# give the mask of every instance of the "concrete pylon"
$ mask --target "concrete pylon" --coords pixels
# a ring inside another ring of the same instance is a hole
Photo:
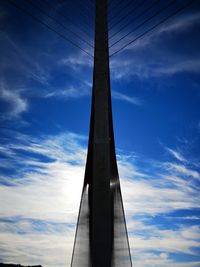
[[[109,61],[108,36],[107,5],[107,0],[96,0],[96,11],[95,44],[92,103],[90,129],[88,150],[84,182],[79,213],[75,239],[72,258],[71,267],[128,267],[132,266],[129,246],[125,219],[119,179],[116,158],[113,129],[111,99],[110,84]]]

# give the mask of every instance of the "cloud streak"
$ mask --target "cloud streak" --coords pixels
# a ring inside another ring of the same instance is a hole
[[[0,210],[1,221],[0,225],[1,247],[1,258],[6,261],[13,261],[28,264],[41,264],[48,266],[64,266],[66,262],[70,263],[72,248],[80,198],[82,188],[86,155],[86,138],[72,133],[62,133],[56,136],[44,136],[39,138],[15,133],[15,138],[10,142],[0,146],[0,152],[6,161],[5,167],[1,170],[2,175],[0,181],[0,199],[2,204]],[[171,170],[166,166],[166,162],[162,162],[156,172],[157,178],[153,178],[154,173],[148,174],[143,172],[136,161],[132,162],[131,157],[121,154],[118,159],[122,190],[128,227],[133,258],[137,266],[156,266],[179,265],[172,257],[173,253],[195,254],[194,249],[200,245],[197,225],[187,227],[182,223],[177,225],[175,229],[163,229],[159,224],[148,223],[149,218],[162,215],[169,219],[169,214],[175,211],[184,209],[189,210],[200,208],[198,203],[198,188],[190,178],[191,172],[176,171],[176,175],[172,175]],[[142,259],[136,255],[144,255],[148,264],[144,265]],[[187,266],[198,266],[193,263],[183,263]],[[6,167],[10,170],[10,174],[3,173]]]
[[[3,103],[7,104],[7,110],[4,110],[4,111],[1,116],[2,119],[11,119],[20,117],[20,115],[28,110],[28,102],[26,98],[22,97],[22,93],[19,89],[18,91],[6,89],[3,83],[1,83],[0,88],[0,101]]]
[[[169,51],[167,44],[170,43],[172,38],[177,38],[176,43],[179,43],[178,35],[184,35],[188,30],[193,31],[199,23],[200,13],[192,13],[181,15],[160,27],[158,30],[151,33],[126,48],[123,53],[118,54],[118,56],[111,58],[111,72],[113,79],[117,80],[122,79],[126,80],[133,76],[137,76],[139,78],[162,77],[164,76],[169,77],[176,74],[185,72],[194,73],[199,73],[200,65],[200,59],[198,55],[190,55],[183,45],[180,50],[175,46]],[[122,46],[120,44],[115,47],[115,51]],[[127,42],[134,39],[134,35],[127,40]]]
[[[132,97],[116,91],[112,91],[112,97],[115,99],[127,102],[131,104],[138,105],[136,106],[141,106],[143,104],[141,100],[137,97]]]

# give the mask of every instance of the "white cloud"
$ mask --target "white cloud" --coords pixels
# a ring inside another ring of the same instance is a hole
[[[172,172],[176,172],[176,173],[184,175],[188,177],[193,177],[191,178],[198,179],[199,181],[200,177],[200,173],[198,171],[190,169],[183,165],[172,163],[168,162],[170,163],[166,163],[166,167],[168,167]]]
[[[33,226],[35,226],[28,221],[23,221],[13,224],[5,224],[9,226],[9,229],[1,229],[6,232],[0,231],[1,246],[1,251],[4,251],[3,256],[4,257],[0,256],[1,260],[3,260],[8,263],[20,263],[28,266],[31,262],[32,265],[38,265],[40,264],[44,266],[54,267],[59,266],[70,266],[70,256],[72,252],[72,248],[74,236],[74,228],[60,225],[55,229],[50,225],[48,223],[44,224],[45,232],[41,231],[36,231]],[[22,234],[20,234],[20,230]]]
[[[160,253],[156,254],[152,253],[143,253],[139,254],[139,253],[133,257],[133,262],[135,267],[167,267],[171,266],[176,267],[198,267],[200,263],[200,261],[178,262],[174,260],[172,260],[168,254],[169,253]]]
[[[176,159],[182,162],[186,162],[186,160],[180,152],[176,150],[170,148],[166,148],[167,151]]]
[[[154,33],[155,35],[160,34],[165,34],[168,32],[172,34],[174,34],[174,32],[186,31],[190,29],[192,27],[200,22],[200,13],[189,13],[184,15],[183,15],[176,18],[167,23],[162,25],[163,26],[159,28],[157,32]]]
[[[167,229],[160,229],[156,224],[146,225],[141,223],[134,225],[133,230],[129,238],[132,251],[132,258],[135,266],[142,267],[156,267],[181,266],[190,267],[199,266],[200,261],[189,261],[185,262],[183,261],[179,262],[172,255],[179,255],[183,253],[186,255],[188,254],[198,256],[197,250],[200,244],[199,226],[181,226],[173,230]],[[174,220],[174,218],[171,219]]]
[[[112,91],[112,97],[118,100],[124,101],[138,106],[141,106],[142,104],[141,100],[137,97],[132,97],[116,91]]]
[[[77,88],[73,87],[72,86],[67,89],[56,90],[46,93],[45,96],[46,98],[57,97],[64,100],[74,98],[79,98],[84,96],[88,96],[91,92],[91,87],[85,85],[84,87],[82,86],[78,87],[77,85]]]
[[[92,87],[91,83],[85,82],[84,81],[84,86],[77,87],[72,87],[72,86],[67,89],[61,89],[52,91],[45,94],[44,97],[47,98],[56,97],[60,99],[65,100],[76,98],[78,98],[86,96],[91,95]],[[142,101],[137,97],[129,96],[125,94],[112,90],[112,95],[113,99],[114,99],[127,102],[131,104],[133,104],[139,106],[143,105]]]
[[[144,48],[148,46],[151,47],[153,44],[154,46],[157,41],[160,41],[160,38],[167,38],[170,36],[172,37],[173,35],[181,32],[182,33],[192,29],[195,26],[199,24],[200,18],[200,13],[194,12],[196,13],[190,13],[177,16],[168,21],[163,24],[160,25],[156,30],[151,32],[140,39],[134,43],[126,47],[124,51],[137,49]],[[127,40],[130,41],[134,39],[134,37],[137,37],[137,35],[133,36],[129,36]],[[124,37],[123,36],[122,32],[120,37]]]
[[[3,203],[0,208],[0,215],[2,219],[0,225],[1,251],[3,260],[28,264],[41,264],[52,267],[65,265],[70,263],[73,241],[83,181],[86,156],[85,137],[70,133],[65,133],[55,136],[46,136],[35,138],[25,135],[15,133],[11,143],[5,143],[0,149],[1,153],[6,157],[6,162],[8,169],[14,171],[13,175],[2,174],[0,188],[0,202]],[[184,226],[183,221],[174,229],[168,229],[167,224],[163,230],[156,224],[147,224],[136,216],[144,218],[149,216],[166,215],[177,210],[199,208],[198,195],[198,188],[194,186],[193,181],[188,182],[185,176],[191,176],[190,172],[178,172],[173,177],[170,170],[166,169],[166,163],[162,164],[163,170],[159,169],[159,173],[155,173],[157,178],[153,177],[154,173],[147,175],[137,167],[137,161],[133,164],[128,156],[118,155],[118,161],[125,209],[128,225],[132,253],[136,266],[153,266],[164,267],[168,265],[179,266],[171,257],[171,253],[178,253],[195,254],[193,248],[200,246],[197,226]],[[197,263],[184,263],[184,266],[193,267]],[[137,256],[142,254],[147,261],[142,261],[142,257]],[[153,253],[148,253],[149,249]]]
[[[145,180],[141,180],[123,179],[121,181],[123,197],[127,215],[130,216],[134,214],[148,214],[154,216],[160,213],[167,213],[181,209],[186,209],[199,208],[198,199],[198,190],[193,188],[193,185],[187,184],[188,188],[185,188],[186,183],[181,183],[183,179],[179,178],[180,182],[169,180],[171,179],[166,179],[164,185],[160,187],[160,183],[164,181],[160,180],[155,180],[155,182],[149,182]],[[171,186],[171,188],[168,187]]]
[[[200,59],[198,56],[193,58],[184,58],[179,53],[179,58],[174,57],[173,53],[169,54],[167,51],[163,51],[163,55],[158,58],[156,56],[152,58],[150,55],[146,57],[137,55],[137,52],[127,58],[125,56],[124,58],[118,57],[111,59],[111,77],[116,80],[124,79],[129,80],[131,76],[136,76],[139,78],[147,78],[154,77],[169,76],[185,72],[190,72],[199,73],[200,67]],[[165,58],[164,56],[165,53]]]
[[[41,219],[63,221],[76,218],[77,216],[77,208],[79,204],[82,182],[83,184],[83,166],[85,159],[85,150],[80,148],[77,143],[75,135],[70,135],[58,136],[54,139],[49,138],[42,143],[36,143],[39,141],[24,136],[20,137],[20,144],[10,144],[6,150],[0,150],[8,156],[9,156],[14,168],[15,164],[20,164],[20,172],[17,179],[7,179],[7,183],[14,186],[1,186],[0,188],[2,201],[8,194],[9,197],[2,207],[0,213],[2,217],[13,216],[17,216],[28,217],[36,219]],[[36,158],[33,156],[24,158],[22,154],[20,157],[20,152],[27,152],[37,154]],[[41,156],[49,158],[48,162],[41,162],[40,157]],[[11,151],[16,151],[13,155]],[[76,154],[72,152],[76,150]]]
[[[66,67],[74,69],[75,71],[80,70],[82,69],[80,68],[87,67],[92,68],[93,64],[93,60],[92,60],[85,55],[80,54],[79,56],[75,55],[77,56],[70,56],[66,58],[64,58],[58,62],[62,65],[66,66]]]
[[[24,48],[22,44],[18,44],[16,40],[14,42],[11,37],[6,34],[1,32],[0,35],[1,46],[4,53],[1,54],[0,70],[4,75],[12,70],[12,81],[9,76],[5,78],[7,78],[8,82],[13,82],[13,78],[15,81],[15,85],[22,76],[24,80],[31,79],[40,83],[44,85],[48,85],[49,77],[49,73],[46,68],[49,67],[49,63],[44,66],[44,63],[40,61],[40,57],[38,57],[38,54],[34,56],[30,56],[30,51],[28,52],[26,46]]]
[[[151,231],[146,237],[138,235],[134,236],[134,235],[130,238],[132,250],[138,251],[144,251],[151,250],[155,250],[159,252],[176,253],[182,253],[194,255],[199,255],[193,248],[198,248],[200,244],[200,239],[199,232],[200,228],[197,226],[186,226],[182,228],[181,227],[175,230],[160,230],[155,227],[151,227],[150,230]]]
[[[168,65],[164,65],[161,67],[157,69],[157,75],[172,75],[177,73],[186,72],[190,72],[199,73],[200,67],[200,58],[194,58],[192,59],[181,60],[178,62],[173,62],[173,64]]]
[[[139,78],[145,78],[167,76],[171,76],[179,73],[190,72],[199,73],[200,67],[200,59],[198,54],[189,53],[191,49],[194,53],[194,49],[191,42],[191,47],[179,49],[175,47],[169,51],[167,44],[168,42],[172,43],[171,39],[178,35],[174,33],[179,33],[183,34],[194,29],[199,24],[200,13],[192,13],[180,16],[179,16],[161,26],[155,31],[127,47],[124,52],[117,55],[111,59],[111,77],[116,80],[121,79],[128,79],[132,76],[136,76]],[[133,35],[126,40],[127,43],[135,37]],[[121,44],[116,46],[114,51],[121,47]],[[177,39],[175,43],[179,43]],[[188,39],[188,36],[184,37]]]
[[[2,113],[1,117],[4,119],[12,119],[18,117],[24,112],[28,110],[28,103],[27,99],[21,96],[21,92],[19,89],[18,91],[12,90],[7,89],[2,83],[0,86],[0,100],[3,102],[7,104],[7,109]]]

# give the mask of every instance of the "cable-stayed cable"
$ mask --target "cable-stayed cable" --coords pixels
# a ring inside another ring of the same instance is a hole
[[[150,17],[148,18],[140,24],[134,28],[134,29],[130,31],[122,37],[112,44],[109,48],[113,47],[115,45],[121,41],[129,35],[136,31],[137,30],[146,23],[157,16],[168,8],[176,2],[176,0],[173,0],[171,1],[166,5],[160,9]]]
[[[115,17],[119,16],[120,12],[121,13],[130,6],[133,2],[133,0],[130,0],[126,5],[115,14],[113,14],[115,15],[110,18],[110,22],[112,22],[112,21]]]
[[[59,25],[69,32],[73,34],[75,36],[80,40],[83,42],[84,42],[89,46],[93,48],[94,48],[94,46],[88,42],[88,41],[81,37],[75,32],[67,27],[62,23],[55,18],[50,15],[42,9],[33,3],[32,0],[28,0],[29,4],[38,10],[42,13],[47,17],[54,21]]]
[[[133,43],[140,39],[148,33],[152,31],[171,18],[176,15],[183,10],[195,2],[197,0],[193,0],[189,2],[185,5],[174,12],[163,19],[158,23],[153,26],[138,36],[131,41],[126,44],[122,47],[110,55],[110,57],[111,57],[122,51],[127,47]]]
[[[112,11],[116,9],[122,2],[123,4],[123,0],[120,0],[116,2],[112,8]],[[108,13],[110,13],[110,10],[108,10]]]
[[[90,8],[88,6],[84,6],[86,5],[81,1],[80,0],[77,4],[77,1],[66,1],[68,2],[61,0],[56,0],[62,5],[63,5],[67,4],[67,8],[70,4],[72,8],[74,3],[75,4],[77,8],[76,9],[84,19],[83,23],[84,22],[88,27],[91,27],[91,25],[90,25],[88,20],[90,17],[89,15],[88,17],[88,13],[87,15],[84,9],[86,8],[90,13]],[[91,5],[92,5],[92,1],[87,0],[88,4]],[[92,13],[91,12],[90,15],[92,16],[92,20],[94,18],[94,14]],[[42,0],[48,3],[50,3],[50,0]],[[83,8],[81,9],[80,5],[82,5]]]
[[[127,18],[127,16],[128,16],[134,12],[143,5],[146,1],[147,0],[143,0],[142,2],[138,4],[125,15],[117,22],[112,25],[111,26],[109,29],[109,30],[113,29],[116,25],[120,24],[123,20]]]
[[[153,3],[152,4],[152,5],[147,8],[141,13],[139,14],[135,17],[134,16],[134,20],[135,20],[142,16],[152,8],[158,3],[162,0],[157,0]],[[123,30],[128,26],[132,24],[133,22],[132,20],[130,21],[123,26],[116,32],[112,35],[111,35],[109,39],[111,39]]]
[[[94,18],[94,14],[93,13],[90,13],[90,8],[88,7],[88,5],[86,5],[86,3],[83,3],[82,1],[79,2],[79,5],[82,5],[82,8],[83,8],[83,13],[85,8],[85,11],[89,11],[89,12],[92,18]],[[83,15],[88,19],[88,14]],[[80,7],[80,6],[79,6]],[[84,13],[83,14],[84,14]]]
[[[67,2],[64,0],[57,0],[57,2],[63,5],[64,4],[68,4],[66,5],[72,4],[76,1],[67,1]],[[85,19],[88,19],[88,16],[86,15],[82,12],[81,12],[80,7],[79,5],[78,11],[82,13],[83,16],[87,18]],[[88,10],[88,7],[85,6],[86,5],[81,2],[83,1],[79,1],[79,4],[83,4],[81,5],[85,8],[86,7]],[[93,4],[93,2],[89,0],[87,0],[88,4],[91,4],[89,5]],[[43,1],[50,2],[50,0],[49,0],[45,0]]]
[[[25,9],[19,5],[18,5],[11,0],[8,0],[9,3],[14,6],[18,9],[25,13],[25,14],[29,16],[33,19],[41,24],[47,28],[51,31],[55,33],[60,37],[77,48],[79,49],[90,57],[94,58],[93,57],[93,55],[88,52],[81,47],[79,45],[72,41],[61,33],[60,33],[56,30],[51,27],[46,23],[39,19],[30,12]]]
[[[85,29],[84,29],[81,27],[77,25],[68,17],[62,12],[60,11],[56,12],[61,15],[59,16],[61,16],[66,20],[72,24],[76,27],[80,29],[84,34],[91,38],[90,32],[89,34]],[[41,0],[44,2],[48,5],[53,9],[55,9],[55,6],[47,0]]]
[[[83,23],[88,27],[90,28],[91,26],[88,21],[89,16],[86,14],[85,13],[80,7],[80,4],[77,9],[76,7],[76,9],[84,19]],[[77,7],[77,3],[75,1],[68,1],[67,4],[67,6],[68,8],[71,3],[71,7],[73,7],[74,2],[75,2],[75,3]],[[61,5],[65,5],[66,4],[65,0],[64,2],[62,1],[60,1],[59,2]],[[42,0],[49,4],[50,2],[50,0]],[[81,4],[83,3],[81,2],[80,2]],[[69,11],[69,8],[68,9]],[[63,14],[64,16],[64,13]]]

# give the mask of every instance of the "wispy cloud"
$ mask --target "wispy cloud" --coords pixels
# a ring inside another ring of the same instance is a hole
[[[72,69],[75,66],[81,65],[81,62],[90,62],[82,55],[71,57],[67,57],[61,60],[61,56],[59,53],[55,54],[45,53],[41,46],[33,50],[30,44],[28,45],[21,44],[19,40],[14,40],[14,36],[1,32],[0,35],[1,48],[4,53],[1,53],[0,60],[0,71],[1,75],[0,88],[0,96],[1,104],[3,103],[0,117],[5,120],[17,118],[21,120],[21,115],[25,112],[29,111],[29,107],[31,106],[34,97],[41,98],[49,98],[54,97],[58,99],[64,99],[62,100],[79,98],[91,94],[91,87],[90,83],[86,77],[84,70],[82,72],[83,78],[76,78],[74,81],[74,75],[68,73],[67,79],[61,79],[56,81],[56,87],[54,82],[57,78],[57,73],[59,70],[59,77],[66,76],[66,66]],[[52,74],[52,70],[54,67],[54,74]],[[91,63],[87,63],[89,67]],[[78,60],[77,64],[74,62]]]
[[[195,25],[199,24],[200,22],[200,13],[198,12],[194,12],[196,13],[191,13],[180,15],[176,18],[172,19],[171,21],[167,23],[162,25],[154,34],[157,35],[162,34],[168,32],[172,34],[175,32],[177,32],[189,30]]]
[[[5,197],[7,193],[11,194],[7,203],[6,202],[0,214],[5,217],[12,215],[13,216],[19,216],[29,217],[37,219],[41,218],[51,220],[65,220],[68,216],[66,213],[67,209],[70,215],[72,215],[74,209],[77,210],[73,205],[78,205],[83,177],[83,165],[85,158],[85,150],[79,147],[76,140],[76,136],[70,134],[58,136],[53,140],[50,136],[47,140],[43,140],[44,144],[38,143],[38,140],[33,139],[26,136],[18,136],[17,138],[18,142],[3,147],[7,148],[1,149],[1,153],[13,164],[13,171],[18,165],[19,171],[13,176],[7,177],[7,186],[1,186],[1,196]],[[72,187],[76,188],[76,183],[79,189],[77,194],[71,191]],[[70,200],[65,203],[65,194],[69,195]],[[16,200],[18,203],[18,210],[12,209],[16,204]],[[34,192],[34,196],[30,198],[31,192]],[[27,153],[25,158],[23,153]],[[29,206],[33,208],[31,212]],[[24,202],[22,199],[28,199]],[[73,151],[77,151],[75,155]],[[38,209],[40,205],[42,209]],[[76,201],[73,200],[77,197]],[[60,214],[60,209],[62,210]]]
[[[136,76],[140,78],[145,78],[167,76],[171,76],[180,73],[188,72],[199,73],[200,67],[200,60],[199,55],[194,55],[188,52],[193,49],[191,43],[191,48],[184,48],[178,49],[175,45],[173,50],[168,48],[167,45],[174,37],[178,38],[179,34],[183,34],[190,30],[191,31],[195,29],[199,23],[200,13],[189,13],[177,17],[165,24],[155,31],[129,46],[121,53],[111,59],[111,74],[114,79],[128,79],[132,76]],[[115,51],[123,45],[121,43],[115,47]],[[133,35],[130,40],[134,38]],[[179,42],[177,38],[176,43]]]
[[[169,254],[167,253],[159,253],[155,254],[148,252],[150,253],[145,253],[139,254],[139,253],[133,257],[133,261],[135,266],[138,267],[153,267],[151,266],[158,267],[167,267],[171,266],[178,267],[198,267],[200,263],[199,261],[179,262],[176,261],[171,259]]]
[[[53,90],[54,91],[49,90],[49,92],[45,93],[44,96],[45,98],[49,98],[54,97],[64,100],[70,99],[83,97],[86,96],[91,95],[91,87],[88,83],[87,85],[84,81],[84,87],[83,85],[79,87],[77,84],[77,87],[71,86],[69,88],[65,89],[61,89]]]
[[[187,228],[185,227],[174,230],[158,230],[155,226],[155,230],[154,227],[148,231],[152,231],[150,235],[150,236],[143,237],[139,237],[139,235],[132,238],[131,237],[132,245],[132,249],[136,251],[141,253],[142,251],[155,250],[159,252],[168,253],[182,253],[194,255],[199,255],[195,252],[194,248],[198,248],[200,244],[200,239],[199,232],[200,228],[196,226],[192,226]]]
[[[180,154],[182,153],[174,149],[168,148],[165,149],[176,159],[182,162],[186,162],[186,160],[182,154]]]
[[[51,91],[52,90],[48,90],[49,92],[44,93],[44,97],[46,98],[50,98],[54,97],[58,98],[62,100],[66,100],[70,99],[83,97],[86,96],[91,96],[92,92],[92,86],[90,83],[84,82],[84,85],[82,85],[79,87],[74,87],[72,86],[66,89],[59,89]],[[143,103],[140,98],[127,95],[123,93],[118,92],[114,90],[112,90],[112,95],[113,99],[114,99],[126,102],[134,105],[141,106],[143,105]]]
[[[23,47],[22,44],[18,44],[18,42],[14,41],[11,36],[9,36],[5,33],[1,32],[0,34],[1,46],[3,51],[6,51],[1,55],[0,72],[4,74],[5,79],[7,79],[7,83],[11,83],[11,81],[15,80],[15,84],[18,83],[22,76],[26,80],[32,80],[44,85],[47,85],[49,80],[49,73],[47,69],[48,64],[44,65],[40,60],[39,56],[30,56],[29,52],[27,47]],[[12,78],[11,80],[9,74],[12,70]]]
[[[111,60],[111,77],[116,80],[124,79],[129,80],[131,76],[136,76],[140,78],[145,78],[147,79],[151,77],[171,76],[180,73],[186,72],[195,73],[199,73],[200,65],[200,57],[188,58],[184,58],[179,55],[179,58],[175,58],[173,54],[166,52],[168,51],[163,51],[163,55],[158,58],[156,56],[152,58],[149,55],[145,58],[134,52],[134,56],[133,54],[132,57],[126,58],[117,57]],[[169,56],[167,58],[163,58],[164,54]],[[156,51],[152,51],[153,54]]]
[[[156,30],[151,32],[140,39],[136,42],[126,47],[124,51],[129,50],[131,50],[140,49],[148,46],[150,48],[153,44],[153,46],[162,39],[165,38],[173,37],[174,34],[183,33],[194,28],[194,26],[198,25],[200,22],[200,13],[198,12],[191,12],[189,13],[181,14],[164,23],[159,26]],[[135,39],[133,38],[138,36],[137,35],[128,37],[128,41]],[[123,37],[123,33],[121,33],[122,35]]]
[[[171,75],[183,72],[190,72],[199,73],[200,65],[200,58],[194,58],[192,59],[184,59],[178,62],[174,62],[173,64],[163,66],[158,69],[157,70],[157,75]]]
[[[112,93],[112,97],[115,99],[127,102],[135,105],[140,106],[143,104],[141,100],[137,97],[135,97],[129,96],[119,92],[113,90]]]
[[[16,219],[8,221],[5,220],[0,222],[1,253],[2,251],[0,258],[6,262],[12,262],[19,263],[26,265],[30,265],[30,262],[35,265],[39,265],[40,264],[44,266],[54,267],[57,266],[70,266],[70,256],[67,254],[72,252],[72,248],[74,233],[74,227],[66,224],[53,224],[49,222],[45,221],[35,221],[28,219]]]
[[[2,119],[12,119],[18,117],[24,112],[28,110],[28,103],[27,99],[22,96],[22,91],[18,90],[11,90],[5,87],[5,86],[2,82],[0,85],[0,102],[7,105],[6,111],[5,109],[3,113],[1,116]]]
[[[183,175],[194,178],[194,179],[198,179],[199,181],[200,177],[200,173],[197,171],[189,168],[184,165],[172,163],[171,162],[167,162],[169,163],[166,163],[166,167],[174,173],[182,174]]]
[[[1,247],[2,252],[1,258],[6,261],[13,261],[28,264],[41,264],[48,266],[64,266],[66,262],[70,263],[72,248],[84,173],[84,168],[86,157],[86,137],[70,133],[64,133],[54,136],[42,136],[37,138],[15,133],[11,142],[2,144],[0,148],[0,154],[6,159],[0,181],[0,199],[2,204],[0,210],[1,221],[0,225]],[[166,266],[170,264],[174,266],[182,266],[173,259],[172,253],[196,254],[193,249],[199,246],[198,226],[185,226],[182,219],[181,224],[176,222],[176,229],[168,229],[167,224],[164,228],[157,224],[148,222],[148,218],[155,217],[161,214],[168,219],[170,213],[182,209],[190,210],[199,208],[198,195],[198,188],[194,181],[190,179],[192,168],[189,172],[176,170],[176,176],[172,174],[171,169],[166,167],[166,162],[160,163],[160,167],[156,171],[156,178],[154,177],[155,173],[146,173],[137,164],[137,160],[119,153],[118,160],[123,196],[133,258],[137,266],[159,266]],[[198,266],[194,263],[184,263],[184,266]],[[9,168],[9,174],[4,173],[5,168]],[[200,175],[197,171],[192,176]],[[146,257],[146,264],[141,260]],[[172,160],[171,164],[175,164]],[[144,257],[137,256],[144,255]]]
[[[62,65],[68,67],[66,68],[71,68],[77,71],[84,70],[81,68],[89,67],[87,68],[92,68],[93,64],[93,63],[92,59],[88,58],[89,57],[81,54],[78,56],[72,56],[72,55],[62,59],[58,62]]]

